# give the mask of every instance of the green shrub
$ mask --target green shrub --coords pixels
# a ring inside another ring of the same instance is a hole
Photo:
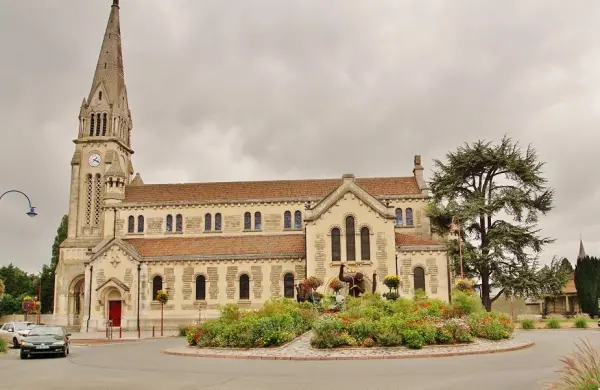
[[[550,318],[546,323],[546,327],[549,329],[557,329],[561,328],[559,320],[555,318]]]
[[[407,347],[408,347],[412,349],[421,349],[424,343],[423,337],[422,336],[418,331],[410,329],[408,329],[403,332],[403,337],[406,343]]]
[[[349,335],[356,339],[356,340],[361,342],[368,338],[372,338],[375,330],[375,327],[373,323],[367,319],[361,319],[351,323],[348,327],[348,331]]]
[[[344,326],[343,322],[340,318],[332,317],[325,317],[318,320],[313,323],[313,335],[311,339],[311,344],[316,348],[333,348],[345,345],[348,345],[347,339],[344,333]]]
[[[436,335],[436,339],[438,343],[443,344],[449,344],[453,343],[454,339],[454,337],[451,330],[450,330],[446,327],[442,326],[437,329]]]
[[[583,317],[576,317],[574,320],[575,327],[578,328],[587,328],[588,326],[588,322],[587,318]]]
[[[472,313],[468,318],[469,325],[472,330],[472,334],[477,337],[493,340],[497,340],[510,338],[514,331],[514,326],[509,315],[505,313],[495,312],[479,312],[477,313]]]
[[[8,344],[6,340],[2,338],[0,338],[0,353],[7,353],[8,349]]]
[[[527,330],[535,329],[536,328],[535,321],[531,319],[524,319],[520,321],[521,327],[522,329]]]
[[[483,312],[484,308],[479,297],[475,294],[465,292],[458,290],[454,290],[452,297],[452,306],[457,310],[460,315],[467,315],[478,312]]]
[[[300,304],[290,300],[281,298],[268,301],[260,310],[244,312],[235,305],[229,304],[220,308],[221,317],[214,320],[207,321],[186,331],[186,338],[189,344],[205,348],[211,347],[228,348],[244,348],[277,346],[287,343],[310,329],[317,315],[310,305]]]

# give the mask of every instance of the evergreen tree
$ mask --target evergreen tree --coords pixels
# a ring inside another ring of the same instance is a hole
[[[567,258],[563,258],[561,261],[561,268],[567,272],[568,272],[572,273],[574,270],[573,266]]]
[[[598,314],[598,298],[600,298],[600,259],[594,257],[586,256],[583,258],[578,258],[575,270],[575,284],[580,305],[582,312],[589,314],[590,316],[594,316]]]
[[[545,214],[552,210],[554,193],[552,189],[546,187],[546,180],[542,173],[543,163],[539,161],[536,151],[530,146],[524,151],[506,135],[498,145],[483,141],[465,145],[446,155],[448,163],[434,160],[434,171],[430,186],[433,197],[426,211],[431,220],[432,231],[446,237],[453,222],[458,222],[461,235],[465,276],[479,278],[481,285],[481,296],[484,307],[489,311],[493,302],[502,295],[537,296],[542,294],[542,275],[538,269],[537,258],[545,244],[553,242],[551,238],[541,237],[536,227],[539,214]],[[455,269],[459,270],[457,240],[449,240],[449,255],[455,262]],[[500,290],[492,295],[492,284]]]

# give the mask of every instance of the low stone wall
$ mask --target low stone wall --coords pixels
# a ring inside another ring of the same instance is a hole
[[[0,325],[8,322],[20,322],[25,321],[25,314],[12,314],[10,315],[6,315],[0,316]],[[52,324],[53,314],[42,314],[41,317],[41,322],[47,324]],[[28,321],[35,322],[38,316],[31,314],[28,319]]]

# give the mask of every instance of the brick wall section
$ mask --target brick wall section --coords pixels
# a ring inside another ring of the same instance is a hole
[[[322,279],[325,283],[326,272],[325,268],[326,254],[325,247],[326,249],[325,234],[323,233],[319,233],[316,235],[315,246],[315,256],[316,268],[315,273],[316,271],[316,277]]]
[[[375,245],[376,243],[376,263],[378,276],[381,280],[388,275],[388,269],[387,265],[388,255],[386,248],[388,243],[387,238],[385,232],[378,232],[377,235]]]
[[[438,290],[439,283],[438,276],[438,267],[435,258],[430,258],[426,260],[427,269],[429,274],[429,287],[430,289],[432,294],[437,294]]]
[[[263,275],[261,266],[251,266],[252,284],[252,288],[253,294],[255,299],[262,299],[263,283]]]
[[[188,266],[183,269],[182,276],[182,290],[183,300],[188,300],[192,299],[192,283],[194,283],[193,277],[194,271],[194,267]]]
[[[235,299],[236,285],[236,280],[238,271],[238,267],[236,266],[228,266],[227,269],[226,276],[226,280],[227,284],[226,291],[227,299]]]
[[[208,280],[209,284],[208,289],[209,296],[211,300],[216,300],[218,296],[219,290],[218,284],[219,276],[218,271],[218,267],[209,267],[207,268]]]
[[[164,272],[166,282],[166,286],[162,285],[164,290],[167,286],[169,289],[169,293],[168,291],[169,299],[170,300],[174,300],[175,296],[175,274],[174,267],[165,267]]]
[[[282,277],[283,267],[282,265],[272,265],[270,275],[270,290],[271,296],[276,297],[281,296],[281,288],[280,281]]]

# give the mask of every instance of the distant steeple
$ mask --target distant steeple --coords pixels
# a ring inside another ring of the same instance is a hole
[[[577,259],[582,259],[586,257],[586,253],[583,244],[582,240],[580,237],[580,242],[579,253]]]

